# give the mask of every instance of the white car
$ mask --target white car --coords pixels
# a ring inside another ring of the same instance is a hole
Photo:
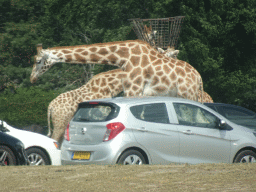
[[[21,141],[23,142],[28,157],[29,163],[31,166],[44,165],[61,165],[60,155],[61,153],[58,142],[55,140],[41,134],[23,130],[18,129],[13,127],[9,125],[4,121],[0,120],[0,125],[4,131],[5,132],[10,135],[17,138]]]

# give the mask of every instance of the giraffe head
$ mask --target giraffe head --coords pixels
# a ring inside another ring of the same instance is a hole
[[[172,58],[177,59],[177,56],[179,52],[179,50],[175,50],[175,48],[173,47],[168,46],[167,50],[163,50],[162,48],[157,48],[158,52],[162,53],[163,54],[168,57]]]
[[[58,56],[53,55],[51,51],[46,49],[42,49],[42,44],[38,44],[40,45],[37,45],[37,55],[34,56],[34,63],[32,71],[30,78],[31,83],[35,83],[37,81],[38,77],[42,75],[44,73],[52,66],[56,63],[62,61],[62,59],[57,57]]]
[[[158,31],[152,31],[152,27],[151,24],[148,28],[145,24],[144,27],[144,32],[145,34],[149,41],[150,39],[150,41],[154,40],[155,36],[157,32]]]

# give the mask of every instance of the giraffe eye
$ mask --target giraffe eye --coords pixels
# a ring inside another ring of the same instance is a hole
[[[41,60],[40,60],[36,62],[38,63],[36,64],[40,64]]]

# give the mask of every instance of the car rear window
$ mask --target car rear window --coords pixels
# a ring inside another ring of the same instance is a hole
[[[118,114],[120,109],[117,105],[113,104],[101,103],[88,102],[90,103],[84,103],[80,104],[78,109],[74,116],[73,121],[92,122],[108,121],[117,117]]]

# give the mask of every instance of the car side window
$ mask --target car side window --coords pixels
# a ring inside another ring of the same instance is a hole
[[[174,103],[175,112],[176,112],[178,119],[180,125],[186,125],[200,127],[212,128],[216,128],[218,127],[219,119],[215,116],[209,112],[204,109],[194,105],[181,103]]]
[[[169,123],[168,113],[167,112],[166,105],[163,103],[156,103],[154,104],[145,104],[141,105],[133,106],[130,108],[131,112],[134,116],[136,118],[144,121],[158,123]]]
[[[226,117],[236,118],[240,116],[241,117],[253,117],[256,115],[253,112],[245,110],[238,108],[232,107],[228,107],[224,106],[226,107],[221,107],[222,112],[224,113]]]

